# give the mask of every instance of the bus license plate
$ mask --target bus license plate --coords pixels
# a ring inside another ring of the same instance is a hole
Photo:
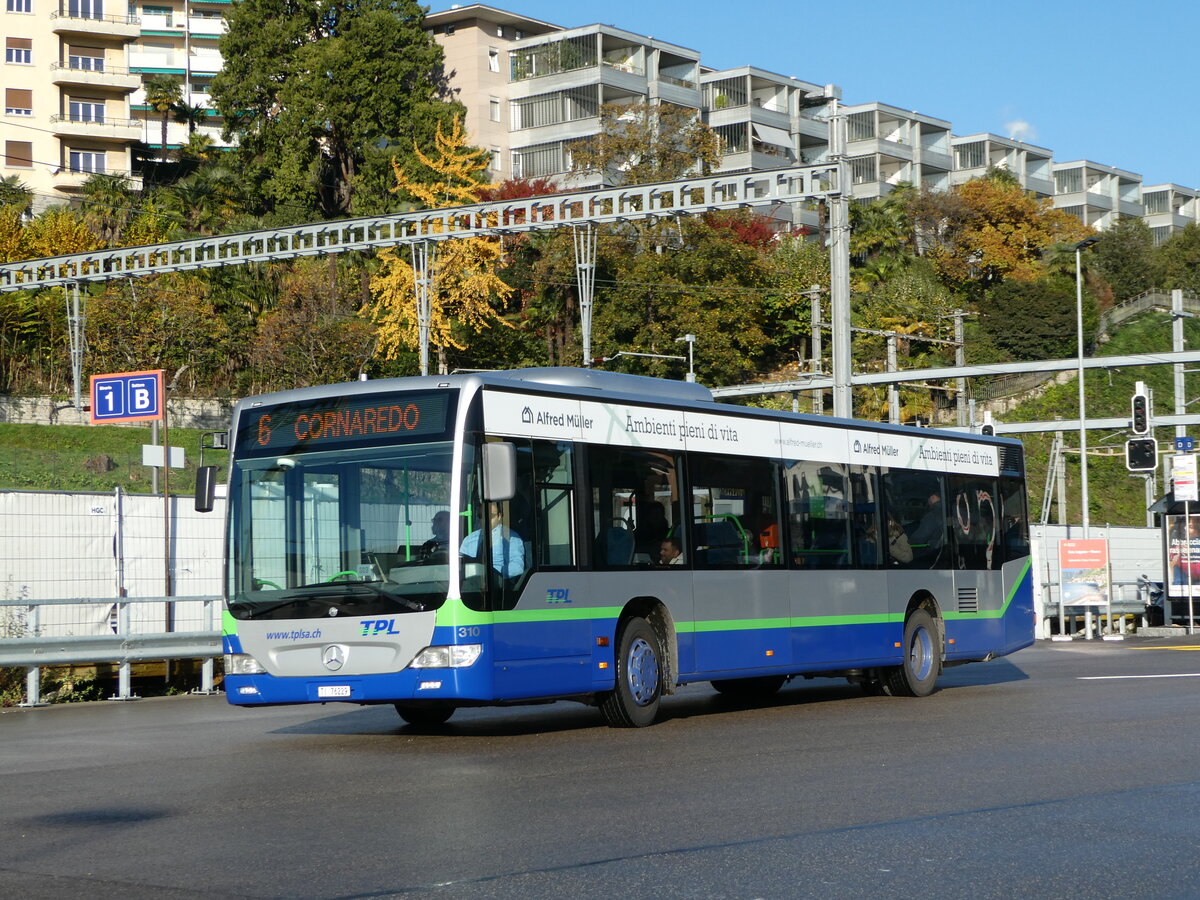
[[[326,685],[324,686],[318,686],[318,698],[347,698],[351,696],[351,689],[349,685]]]

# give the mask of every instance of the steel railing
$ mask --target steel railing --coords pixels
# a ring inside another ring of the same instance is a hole
[[[216,620],[220,598],[215,596],[174,597],[73,598],[36,600],[22,599],[0,599],[0,609],[27,609],[19,630],[23,633],[0,638],[0,667],[26,668],[26,698],[23,706],[41,706],[40,688],[41,668],[45,666],[98,663],[118,663],[118,693],[112,699],[134,699],[131,688],[131,666],[133,662],[149,660],[203,659],[200,692],[213,692],[214,659],[222,654],[221,636]],[[46,634],[39,622],[41,607],[87,604],[116,605],[115,633],[94,635]],[[152,633],[132,633],[130,610],[131,605],[157,603],[172,607],[181,602],[202,602],[202,631],[164,631]]]

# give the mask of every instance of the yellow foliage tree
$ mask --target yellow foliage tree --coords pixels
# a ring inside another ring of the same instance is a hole
[[[1050,199],[1039,199],[1021,189],[1019,185],[982,177],[954,188],[965,207],[962,218],[951,231],[949,240],[932,248],[927,255],[940,275],[949,285],[977,281],[990,285],[1008,278],[1026,281],[1034,280],[1042,274],[1040,263],[1043,253],[1057,243],[1077,241],[1094,232],[1077,218],[1061,210],[1053,209]]]
[[[431,268],[430,305],[430,344],[438,349],[439,371],[445,371],[445,348],[466,349],[464,335],[495,323],[508,324],[499,311],[514,292],[496,273],[504,261],[499,239],[479,237],[439,241]],[[391,192],[410,195],[427,208],[444,208],[477,202],[486,183],[481,176],[487,167],[488,152],[470,146],[460,122],[455,120],[448,134],[437,128],[435,154],[428,155],[413,147],[424,171],[411,176],[393,160],[392,164],[397,183]],[[416,292],[412,265],[395,250],[381,252],[381,270],[372,278],[372,302],[367,312],[377,327],[378,340],[377,353],[390,360],[402,350],[416,348],[419,342]]]

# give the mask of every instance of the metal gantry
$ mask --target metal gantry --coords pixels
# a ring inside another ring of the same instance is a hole
[[[837,162],[748,173],[698,177],[657,184],[624,186],[278,228],[137,247],[85,252],[0,265],[0,292],[90,283],[258,262],[411,245],[422,336],[422,374],[428,371],[429,275],[433,247],[438,241],[572,227],[575,231],[577,274],[584,320],[584,366],[590,365],[590,327],[595,274],[596,225],[828,199],[835,209],[843,205],[844,162]],[[830,246],[832,271],[848,271],[848,238],[836,228]],[[849,373],[850,361],[835,352],[834,370]],[[835,334],[834,349],[849,347],[849,334]],[[848,301],[844,325],[849,328]]]

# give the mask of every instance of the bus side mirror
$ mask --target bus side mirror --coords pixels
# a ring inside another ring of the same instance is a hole
[[[216,466],[208,465],[197,468],[194,510],[205,513],[211,512],[214,506],[214,502],[216,482]]]
[[[516,467],[515,446],[509,442],[491,442],[483,444],[483,467],[485,494],[485,501],[509,501],[516,493]]]

